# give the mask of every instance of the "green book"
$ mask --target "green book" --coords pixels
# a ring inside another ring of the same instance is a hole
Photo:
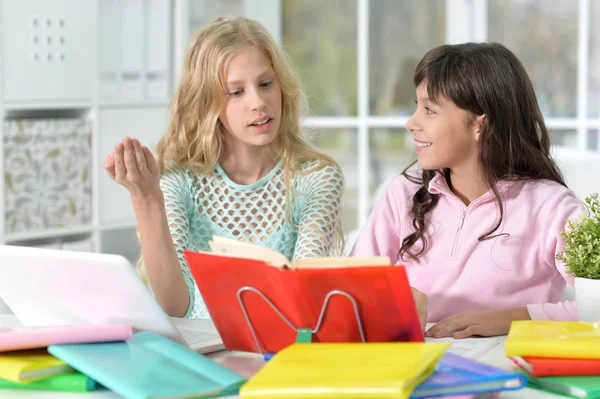
[[[19,383],[6,380],[0,378],[0,389],[15,389],[36,390],[53,391],[76,392],[85,392],[94,390],[100,387],[94,380],[83,374],[76,372],[63,374],[27,383]]]
[[[570,396],[572,397],[588,399],[595,398],[600,398],[600,376],[566,376],[564,377],[548,377],[528,378],[528,386],[535,388]]]

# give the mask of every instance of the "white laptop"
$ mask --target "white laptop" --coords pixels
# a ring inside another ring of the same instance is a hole
[[[150,291],[139,278],[133,265],[125,258],[119,255],[0,245],[0,297],[25,326],[96,324],[106,323],[131,325],[135,331],[152,331],[182,344],[201,353],[213,352],[225,348],[211,320],[190,320],[171,318],[164,312]]]

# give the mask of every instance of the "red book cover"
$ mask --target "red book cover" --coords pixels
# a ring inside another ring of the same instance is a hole
[[[558,358],[526,357],[509,357],[513,362],[532,377],[568,376],[595,376],[600,375],[600,359],[580,359]]]
[[[297,334],[256,291],[239,291],[246,286],[257,290],[273,303],[295,328],[316,328],[327,293],[342,291],[355,299],[358,313],[362,321],[363,330],[367,342],[413,341],[422,343],[424,339],[405,269],[401,266],[320,267],[316,268],[281,269],[267,264],[263,261],[198,252],[186,251],[185,256],[211,317],[228,351],[260,352],[247,321],[252,324],[263,351],[274,353],[294,343]],[[347,296],[336,294],[331,296],[321,327],[313,337],[313,342],[361,342],[361,335],[357,324],[354,306]],[[243,301],[247,314],[243,310],[239,299]]]

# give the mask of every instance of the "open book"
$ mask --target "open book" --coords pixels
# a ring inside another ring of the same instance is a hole
[[[210,244],[211,252],[184,251],[184,255],[212,319],[227,349],[252,352],[276,352],[295,342],[298,329],[313,329],[312,340],[320,342],[359,342],[364,340],[369,342],[424,341],[405,268],[401,266],[392,266],[387,257],[354,258],[350,257],[335,257],[311,259],[291,262],[280,253],[254,245],[214,236]]]
[[[282,254],[276,251],[256,245],[250,244],[240,241],[226,238],[219,236],[213,236],[212,241],[208,241],[212,253],[243,258],[259,260],[263,261],[269,265],[284,269],[310,268],[331,267],[352,267],[369,265],[372,266],[388,266],[391,264],[389,258],[385,256],[356,258],[352,257],[327,257],[300,259],[295,261],[290,261]]]

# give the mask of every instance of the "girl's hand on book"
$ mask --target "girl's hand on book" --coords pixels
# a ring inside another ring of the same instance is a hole
[[[125,137],[122,143],[118,143],[112,153],[108,155],[104,163],[104,167],[109,177],[126,188],[133,199],[146,199],[154,197],[162,198],[162,193],[160,187],[160,173],[158,164],[151,151],[146,147],[141,145],[137,139],[132,139]]]
[[[411,289],[417,312],[421,326],[421,329],[424,333],[427,320],[427,307],[428,301],[426,295],[420,291],[416,289],[411,287]]]
[[[466,338],[472,336],[495,336],[508,334],[511,324],[513,320],[528,320],[530,317],[526,307],[521,308],[513,308],[499,311],[470,313],[465,313],[449,317],[442,320],[426,331],[425,336],[434,338],[451,337],[457,339]]]

